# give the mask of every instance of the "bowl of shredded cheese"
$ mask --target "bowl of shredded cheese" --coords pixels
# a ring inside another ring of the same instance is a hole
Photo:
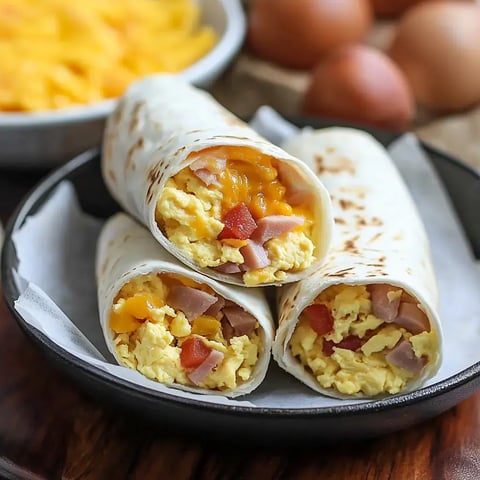
[[[64,161],[82,151],[100,143],[105,118],[114,108],[116,100],[131,83],[143,77],[158,73],[180,73],[197,86],[208,87],[218,78],[240,48],[245,34],[245,18],[239,0],[0,0],[0,138],[0,165],[17,167],[50,166]]]

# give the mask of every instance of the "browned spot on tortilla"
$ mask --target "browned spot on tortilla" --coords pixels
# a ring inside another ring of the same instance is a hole
[[[334,218],[335,223],[341,225],[345,225],[346,223],[346,222],[343,218],[337,217]]]
[[[327,153],[334,153],[336,152],[336,148],[331,146],[326,148]]]
[[[314,157],[316,169],[316,174],[325,174],[323,173],[335,174],[346,173],[351,175],[355,175],[356,170],[353,162],[349,159],[345,157],[337,157],[331,160],[327,166],[324,158],[320,155],[315,155]]]
[[[180,155],[179,154],[182,152],[187,148],[184,146],[179,148],[175,151],[174,156]]]
[[[325,172],[324,159],[320,154],[319,156],[318,154],[314,156],[315,168],[316,173],[319,174]]]
[[[385,256],[381,256],[378,260],[379,262],[384,263],[386,261],[386,257]]]
[[[374,216],[371,220],[372,225],[377,226],[381,226],[383,225],[383,221],[378,217]]]
[[[347,275],[355,267],[349,267],[338,271],[334,273],[327,274],[327,276],[332,277],[343,277]]]
[[[137,102],[132,110],[131,115],[131,119],[129,123],[129,132],[132,133],[137,128],[139,121],[139,112],[144,103],[143,101],[139,101],[141,102]]]
[[[118,126],[122,119],[122,116],[125,102],[122,98],[122,100],[120,100],[116,107],[112,116],[112,121],[114,125],[114,126]]]
[[[107,174],[110,179],[113,183],[116,183],[116,177],[114,172],[112,168],[110,168],[107,170]]]
[[[125,165],[125,171],[129,170],[130,169],[134,170],[135,169],[134,156],[135,150],[140,149],[143,147],[144,143],[144,139],[143,137],[139,137],[135,143],[131,146],[127,154],[127,161]]]
[[[379,239],[382,235],[382,234],[383,233],[379,232],[377,233],[370,239],[369,243],[372,243]]]
[[[347,251],[356,249],[356,247],[354,241],[350,240],[348,240],[344,242],[344,244],[343,249]]]
[[[401,233],[396,234],[393,238],[393,240],[395,240],[399,241],[403,239],[403,234]]]
[[[204,130],[196,129],[198,130],[194,130],[187,132],[187,136],[189,134],[193,134],[202,132]]]
[[[340,199],[339,202],[340,207],[344,210],[353,209],[359,210],[363,210],[366,208],[362,205],[359,205],[352,201],[347,199]]]
[[[158,181],[161,175],[161,168],[158,164],[152,168],[149,172],[147,176],[148,187],[147,190],[146,198],[147,204],[151,202],[153,198],[153,190],[155,185]]]
[[[357,221],[356,223],[357,227],[366,226],[367,224],[366,220],[362,217],[358,215],[357,217]]]

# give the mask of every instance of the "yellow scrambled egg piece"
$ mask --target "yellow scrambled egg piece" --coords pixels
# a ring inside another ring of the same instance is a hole
[[[403,328],[393,324],[386,324],[371,313],[371,300],[366,286],[349,286],[341,285],[332,287],[321,293],[315,302],[327,305],[334,319],[334,327],[329,334],[325,335],[325,339],[338,343],[347,336],[354,335],[366,340],[357,352],[334,346],[332,356],[327,356],[323,351],[323,338],[312,329],[306,316],[302,315],[290,341],[290,348],[293,355],[299,358],[302,364],[309,368],[321,387],[328,389],[332,388],[343,394],[352,395],[360,393],[370,396],[388,393],[395,394],[401,391],[414,376],[411,372],[392,365],[386,359],[383,351],[394,347],[402,337],[409,340],[417,357],[425,356],[428,360],[434,358],[436,347],[436,336],[434,332],[424,332],[413,336]]]
[[[70,107],[119,96],[132,81],[146,75],[158,72],[179,72],[203,56],[216,44],[217,36],[212,28],[200,25],[201,12],[197,2],[190,0],[0,0],[0,110],[10,112],[27,112]]]
[[[175,383],[194,387],[180,361],[181,342],[192,333],[192,326],[183,313],[165,303],[162,307],[151,309],[149,318],[145,321],[133,332],[114,334],[114,343],[116,352],[123,365],[137,370],[148,378],[169,385]],[[224,353],[224,358],[220,365],[206,376],[203,382],[197,385],[202,388],[221,390],[235,388],[240,384],[250,379],[262,348],[260,338],[256,331],[248,336],[234,337],[228,341],[224,339],[221,329],[209,338],[202,337],[206,345]],[[154,295],[164,303],[168,294],[168,281],[155,273],[135,278],[124,286],[117,297],[111,311],[120,312],[127,298],[137,295]]]
[[[215,267],[228,262],[242,264],[244,260],[240,250],[244,243],[216,240],[224,225],[221,221],[224,196],[221,190],[214,186],[207,187],[189,168],[185,168],[173,177],[168,180],[156,206],[156,216],[159,226],[169,239],[200,267]],[[243,275],[244,284],[251,286],[283,280],[288,272],[300,271],[309,267],[315,259],[314,253],[315,247],[309,236],[310,230],[308,218],[305,227],[297,228],[269,241],[265,245],[271,264],[267,267],[247,272]]]

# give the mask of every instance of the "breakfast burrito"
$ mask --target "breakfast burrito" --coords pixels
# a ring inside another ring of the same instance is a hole
[[[324,258],[329,247],[333,223],[329,197],[323,185],[302,162],[268,142],[217,103],[210,95],[187,84],[179,76],[159,75],[142,81],[129,88],[108,121],[104,139],[102,170],[105,181],[114,198],[129,212],[148,227],[160,244],[186,265],[215,279],[242,286],[277,285],[298,280],[317,268]]]
[[[103,229],[99,240],[96,263],[100,320],[105,339],[109,349],[119,364],[138,371],[147,378],[190,392],[216,394],[233,397],[249,393],[261,383],[267,371],[273,336],[273,322],[268,305],[261,289],[245,289],[220,283],[185,267],[169,254],[154,240],[149,231],[121,212],[108,220]]]
[[[438,295],[426,233],[407,189],[386,151],[368,134],[351,129],[332,128],[318,131],[304,132],[286,142],[286,150],[305,160],[318,175],[331,195],[336,228],[332,249],[323,266],[311,276],[292,286],[284,287],[279,297],[279,326],[273,347],[275,359],[283,368],[316,391],[336,398],[365,397],[396,394],[417,388],[438,371],[441,358],[441,337],[438,313]]]

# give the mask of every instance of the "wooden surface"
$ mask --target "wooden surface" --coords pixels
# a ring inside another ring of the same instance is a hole
[[[77,390],[71,381],[60,376],[22,334],[2,300],[0,306],[0,478],[81,480],[86,479],[112,480],[131,479],[280,479],[377,480],[381,479],[406,480],[480,480],[480,393],[436,419],[406,431],[374,440],[330,446],[314,445],[309,450],[293,451],[263,451],[216,445],[214,439],[196,442],[183,438],[178,439],[96,403]],[[0,170],[0,218],[5,220],[22,196],[38,180],[38,175],[11,173]]]

